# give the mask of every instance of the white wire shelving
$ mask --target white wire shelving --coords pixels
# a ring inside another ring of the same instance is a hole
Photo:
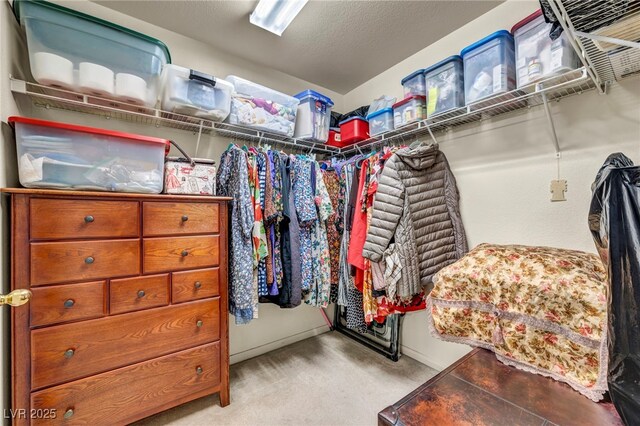
[[[595,42],[599,39],[603,41],[602,36],[598,35],[604,27],[619,22],[623,19],[635,20],[640,18],[640,2],[635,0],[549,0],[549,4],[563,29],[569,36],[570,41],[597,87],[600,93],[605,93],[608,85],[633,75],[640,73],[640,45],[637,40],[627,40],[611,38],[606,38],[607,42],[621,46],[617,49],[606,52],[599,49]]]

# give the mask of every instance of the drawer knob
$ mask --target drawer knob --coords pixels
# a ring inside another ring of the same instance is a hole
[[[199,289],[203,286],[202,285],[200,281],[196,281],[194,285],[195,289]]]
[[[197,366],[196,369],[197,376],[198,375],[202,375],[203,371],[203,368],[201,366]]]
[[[66,308],[70,308],[74,306],[75,301],[73,299],[69,299],[64,302],[64,307]]]
[[[95,259],[91,256],[90,256],[86,258],[85,261],[86,264],[93,264]]]
[[[189,219],[187,215],[183,215],[181,218],[182,222],[185,222],[189,220],[187,219]]]
[[[84,217],[84,221],[87,223],[91,223],[94,222],[95,219],[94,218],[92,215],[88,215]]]
[[[145,291],[143,290],[139,290],[137,293],[138,298],[141,298],[145,296]]]
[[[65,412],[64,414],[64,418],[67,419],[71,418],[74,414],[74,410],[72,408],[68,408]]]
[[[183,250],[181,253],[182,256],[185,257],[190,253],[186,250]]]
[[[197,320],[196,324],[197,326],[197,327],[201,328],[203,325],[203,321],[201,320]]]
[[[69,358],[73,357],[75,353],[74,349],[70,348],[71,349],[67,349],[64,354],[65,358],[69,359]]]

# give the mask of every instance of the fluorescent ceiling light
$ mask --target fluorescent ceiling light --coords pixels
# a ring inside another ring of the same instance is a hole
[[[308,0],[260,0],[255,9],[250,16],[251,23],[275,34],[281,36],[285,30],[306,4]]]

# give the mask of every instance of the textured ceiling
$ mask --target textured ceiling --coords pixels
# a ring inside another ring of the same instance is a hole
[[[261,65],[276,69],[343,94],[356,87],[498,5],[500,1],[459,0],[437,1],[310,1],[280,38],[249,23],[249,16],[258,1],[130,0],[98,0],[97,3],[131,16],[198,40]]]

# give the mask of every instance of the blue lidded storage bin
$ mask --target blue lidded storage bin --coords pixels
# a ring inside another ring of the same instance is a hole
[[[389,107],[374,112],[370,114],[368,114],[366,118],[369,123],[369,130],[370,136],[374,136],[394,129],[394,125],[393,108]]]
[[[465,105],[463,62],[459,55],[453,55],[429,67],[424,70],[427,99],[427,117],[430,117]]]
[[[409,97],[414,95],[423,96],[425,95],[425,81],[423,71],[422,69],[415,71],[402,79],[401,82],[404,92],[404,98]]]
[[[461,54],[464,64],[464,76],[465,104],[469,104],[494,95],[514,90],[516,85],[515,76],[515,57],[513,36],[507,30],[500,30],[463,49]]]
[[[330,98],[312,90],[307,90],[293,96],[300,100],[297,111],[294,137],[315,142],[324,143],[328,142],[331,113],[331,109],[334,104]]]

